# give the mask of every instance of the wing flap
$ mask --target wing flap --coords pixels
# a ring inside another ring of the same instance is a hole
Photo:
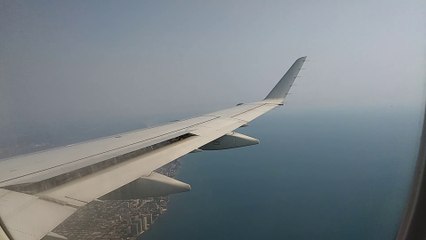
[[[153,128],[140,130],[82,143],[27,155],[14,157],[0,162],[0,187],[41,181],[47,179],[107,160],[140,149],[153,145],[166,140],[171,139],[189,132],[191,127],[211,120],[215,118],[211,116],[204,116]]]
[[[118,188],[143,176],[147,176],[156,169],[202,146],[215,139],[220,137],[244,124],[241,120],[229,119],[226,120],[227,124],[221,122],[221,128],[213,127],[215,125],[203,126],[199,126],[196,131],[196,136],[189,138],[148,153],[141,156],[113,166],[90,175],[83,177],[40,193],[37,195],[50,199],[69,204],[73,206],[80,207],[95,199],[100,197]],[[209,124],[213,124],[211,121]]]

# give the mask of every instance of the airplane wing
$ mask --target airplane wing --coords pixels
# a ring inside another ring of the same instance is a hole
[[[263,101],[238,105],[234,107],[185,120],[179,121],[156,127],[129,132],[113,136],[6,159],[0,162],[0,239],[33,240],[47,236],[53,239],[63,239],[63,236],[50,232],[79,208],[92,201],[107,197],[116,190],[131,184],[139,184],[143,179],[156,186],[157,194],[166,194],[190,190],[189,185],[153,171],[170,162],[191,152],[201,150],[214,150],[247,146],[259,143],[257,139],[234,132],[235,130],[283,103],[306,58],[298,58]]]

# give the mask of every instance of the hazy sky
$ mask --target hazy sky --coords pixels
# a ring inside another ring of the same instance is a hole
[[[288,108],[311,109],[418,108],[423,99],[425,74],[426,33],[425,28],[426,4],[425,0],[411,1],[390,0],[378,1],[137,1],[24,1],[0,0],[0,128],[13,128],[22,123],[39,124],[69,122],[95,122],[101,120],[140,119],[148,122],[155,116],[167,114],[179,116],[183,114],[208,112],[243,102],[255,101],[263,98],[297,57],[308,55],[309,59],[288,100]]]

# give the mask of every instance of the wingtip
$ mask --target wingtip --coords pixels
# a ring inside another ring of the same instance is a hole
[[[284,98],[285,98],[293,83],[304,63],[307,57],[308,56],[304,56],[299,58],[298,58],[287,71],[281,79],[269,93],[264,100],[277,99],[281,102],[282,102]]]

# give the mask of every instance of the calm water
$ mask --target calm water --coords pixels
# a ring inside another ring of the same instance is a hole
[[[143,235],[142,240],[181,239],[296,239],[358,239],[392,239],[395,234],[403,207],[416,156],[420,121],[419,113],[387,111],[352,112],[338,111],[312,112],[297,112],[290,109],[280,109],[258,119],[247,128],[241,129],[241,132],[260,139],[262,144],[248,148],[191,154],[182,159],[182,165],[177,178],[191,184],[192,192],[172,196],[167,213],[161,216],[150,231]]]

